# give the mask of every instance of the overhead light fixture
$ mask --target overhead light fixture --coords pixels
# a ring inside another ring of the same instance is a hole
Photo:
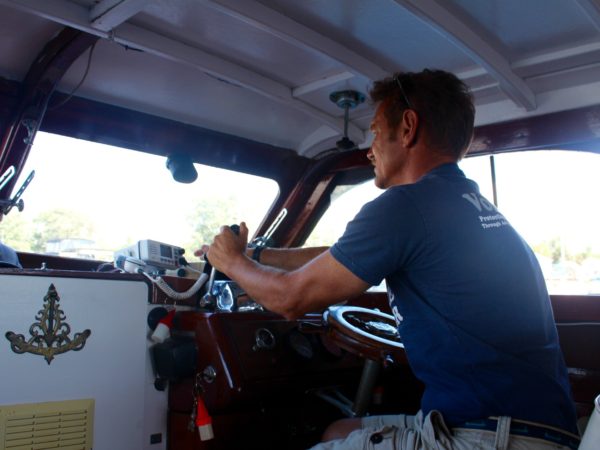
[[[167,156],[166,166],[172,174],[174,180],[181,183],[192,183],[198,178],[198,174],[189,155],[181,153],[175,153]]]
[[[346,151],[356,149],[356,144],[351,140],[348,137],[349,110],[359,105],[365,101],[365,95],[359,92],[352,90],[345,90],[343,91],[337,91],[330,94],[329,99],[339,107],[344,109],[344,134],[342,139],[336,142],[337,150]]]

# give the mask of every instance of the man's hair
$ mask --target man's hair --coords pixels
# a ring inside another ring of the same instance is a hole
[[[445,71],[426,69],[418,73],[397,73],[393,76],[375,82],[370,92],[371,99],[375,102],[382,102],[385,108],[384,115],[392,132],[392,137],[395,138],[395,131],[399,124],[404,110],[412,109],[417,113],[424,128],[428,145],[435,151],[454,156],[458,162],[467,151],[473,135],[474,120],[475,112],[472,97],[467,86],[453,74]]]

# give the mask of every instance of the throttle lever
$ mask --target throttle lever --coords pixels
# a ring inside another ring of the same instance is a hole
[[[210,272],[209,278],[207,284],[207,291],[203,298],[203,303],[209,305],[214,303],[214,297],[212,293],[214,283],[216,276],[222,276],[223,274],[215,269],[210,263],[210,262],[205,254],[204,258],[206,262],[204,269],[204,273]],[[238,224],[234,224],[230,226],[230,228],[234,234],[239,235],[240,231],[240,228]]]
[[[222,273],[217,271],[216,270],[211,264],[210,266],[210,274],[208,282],[208,292],[211,293],[215,278],[218,275],[222,275]],[[230,228],[234,234],[239,235],[240,229],[239,225],[235,224],[234,224],[230,226]],[[208,264],[210,264],[207,257],[205,255],[205,258]]]

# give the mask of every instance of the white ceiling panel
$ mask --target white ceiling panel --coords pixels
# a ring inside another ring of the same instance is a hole
[[[470,59],[448,41],[444,36],[434,33],[421,21],[392,0],[351,0],[339,1],[317,0],[300,1],[274,0],[261,0],[262,3],[283,13],[294,17],[309,27],[320,29],[330,37],[366,56],[389,71],[402,70],[420,70],[424,67],[431,66],[431,59],[423,49],[434,49],[438,58],[436,62],[437,67],[447,67],[454,71],[465,67],[471,64]]]
[[[591,88],[600,75],[600,2],[593,0],[154,0],[0,0],[0,77],[22,80],[35,57],[51,37],[66,25],[99,37],[88,76],[77,95],[295,150],[304,155],[314,155],[340,138],[344,132],[343,111],[328,99],[331,91],[352,89],[366,94],[374,81],[399,70],[419,71],[426,67],[453,71],[471,87],[476,103],[478,125],[600,102]],[[349,135],[356,143],[368,145],[368,127],[374,107],[367,102],[350,111]],[[58,88],[67,93],[79,83],[87,63],[87,52],[70,68]]]
[[[211,129],[286,148],[294,148],[321,122],[297,110],[291,111],[284,105],[188,66],[175,66],[163,58],[127,49],[119,44],[101,41],[95,50],[88,77],[78,91],[79,96],[109,103]],[[81,80],[87,61],[87,54],[83,54],[65,76],[58,89],[68,93]],[[96,64],[102,60],[111,60],[111,65]],[[122,70],[127,70],[127,77],[122,76]],[[279,132],[272,133],[273,128]]]
[[[46,42],[62,28],[60,25],[28,14],[15,9],[2,9],[0,11],[0,76],[13,80],[21,80],[26,74],[33,61]]]
[[[192,1],[164,2],[150,4],[143,13],[132,19],[131,23],[145,29],[158,30],[161,35],[199,49],[205,50],[287,85],[296,86],[308,83],[319,77],[329,74],[342,68],[337,62],[316,52],[301,48],[247,23],[199,0]],[[310,70],[298,70],[298,67],[310,68]]]
[[[452,4],[460,11],[468,16],[490,35],[502,43],[508,52],[507,56],[514,60],[520,55],[539,52],[544,49],[562,46],[567,42],[577,42],[597,37],[597,29],[576,0],[569,1],[561,0],[515,0],[489,1],[457,0],[448,0],[447,3]]]

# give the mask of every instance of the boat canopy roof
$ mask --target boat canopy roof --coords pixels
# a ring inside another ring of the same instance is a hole
[[[419,71],[425,68],[441,69],[453,72],[471,88],[476,102],[476,125],[480,126],[600,104],[600,4],[593,0],[304,0],[0,0],[0,78],[22,82],[45,45],[67,26],[99,38],[71,63],[56,86],[59,92],[242,138],[312,158],[334,147],[344,134],[344,108],[330,99],[332,92],[354,90],[366,96],[374,81],[400,71]],[[349,108],[348,137],[362,149],[370,145],[369,126],[375,106],[367,100]]]

